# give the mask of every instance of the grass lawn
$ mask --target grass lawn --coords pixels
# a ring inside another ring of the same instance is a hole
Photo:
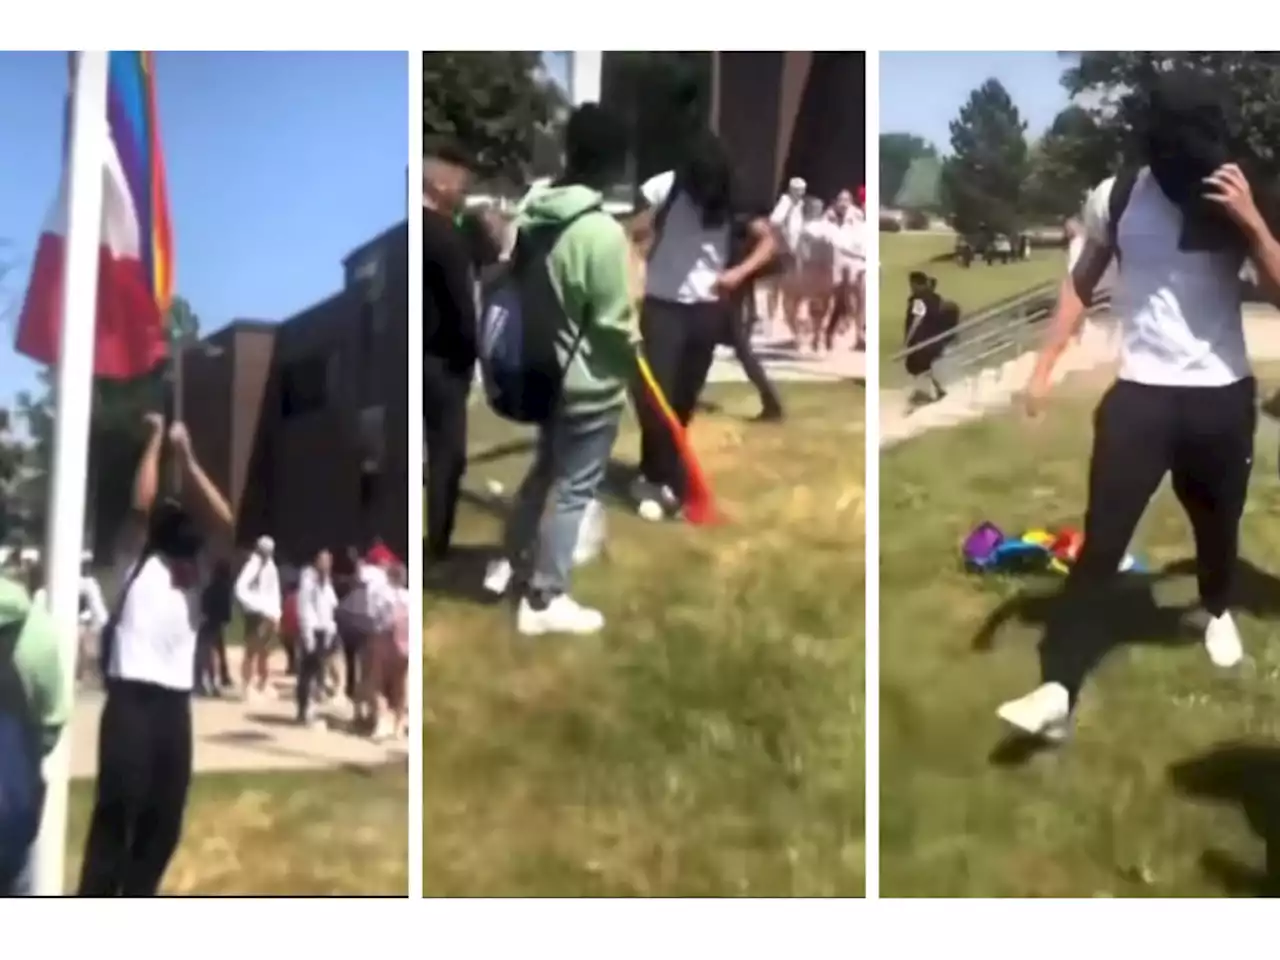
[[[182,841],[168,869],[162,891],[167,894],[229,896],[406,896],[408,892],[407,769],[400,764],[378,769],[199,775],[192,783]],[[67,889],[75,890],[93,796],[92,781],[76,781],[72,786],[68,850]]]
[[[880,293],[881,369],[885,384],[897,384],[905,380],[901,362],[889,362],[886,358],[902,348],[905,305],[909,291],[908,274],[917,268],[937,278],[940,294],[956,302],[966,314],[1056,279],[1064,269],[1064,253],[1060,250],[1036,250],[1029,261],[989,267],[979,262],[966,270],[949,257],[954,248],[954,237],[949,233],[880,233],[881,282]]]
[[[783,387],[791,418],[783,427],[744,423],[757,410],[756,399],[737,386],[709,392],[721,411],[696,420],[693,441],[729,521],[715,528],[645,523],[623,508],[610,509],[609,556],[579,571],[574,593],[605,612],[610,624],[598,638],[524,640],[514,633],[509,607],[484,605],[465,595],[479,581],[482,554],[463,555],[453,588],[428,581],[425,618],[424,883],[427,895],[526,896],[862,895],[864,888],[864,403],[860,387],[841,385]],[[495,479],[512,491],[528,460],[510,430],[475,408],[468,488],[481,492]],[[459,539],[474,548],[495,543],[500,521],[480,495],[462,511]],[[626,464],[637,459],[637,434],[629,421],[614,455]]]
[[[1068,384],[1044,421],[1031,426],[1010,415],[928,435],[884,452],[881,470],[881,891],[884,896],[1207,896],[1280,892],[1280,580],[1280,499],[1274,423],[1260,429],[1252,491],[1242,529],[1242,564],[1236,613],[1248,655],[1242,667],[1217,671],[1177,610],[1196,602],[1193,572],[1167,568],[1193,556],[1189,527],[1168,486],[1157,494],[1133,546],[1162,577],[1130,577],[1113,613],[1133,642],[1113,651],[1083,691],[1075,736],[1063,750],[1027,754],[1006,740],[993,711],[1000,702],[1030,690],[1039,680],[1036,646],[1055,579],[978,578],[960,570],[958,544],[974,523],[990,518],[1008,532],[1081,522],[1096,385]],[[1280,380],[1270,375],[1268,395]]]

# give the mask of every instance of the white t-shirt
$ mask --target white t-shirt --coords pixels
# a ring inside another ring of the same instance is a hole
[[[235,597],[246,611],[279,623],[282,615],[282,600],[280,580],[276,564],[270,557],[266,558],[255,552],[247,560],[238,577],[235,586]]]
[[[331,577],[322,581],[315,567],[308,567],[301,572],[297,600],[299,628],[308,642],[317,630],[328,636],[336,634],[335,614],[338,606],[338,601]]]
[[[184,590],[174,585],[169,566],[160,558],[152,555],[143,564],[129,586],[116,626],[107,673],[112,678],[148,683],[176,691],[192,690],[197,631],[200,615],[199,588]]]
[[[805,222],[802,228],[796,251],[797,258],[803,262],[814,260],[825,252],[829,255],[833,247],[832,229],[834,225],[824,217],[818,217]]]
[[[681,193],[671,204],[661,235],[656,238],[648,260],[645,295],[664,301],[684,303],[710,302],[718,299],[714,285],[718,277],[728,266],[730,239],[730,224],[708,229],[702,225],[700,213],[693,202]],[[641,186],[641,193],[650,207],[656,210],[666,201],[675,184],[675,171],[668,171],[652,177]]]
[[[805,199],[802,195],[799,199],[793,198],[790,193],[784,193],[778,201],[770,217],[770,223],[779,230],[789,251],[795,253],[798,249],[805,224],[803,208]]]
[[[843,220],[838,220],[833,213],[828,220],[828,235],[837,255],[865,261],[865,218],[855,209],[849,212]]]
[[[1213,387],[1232,384],[1251,374],[1243,327],[1239,256],[1228,252],[1183,251],[1178,248],[1183,218],[1178,207],[1168,200],[1146,168],[1139,173],[1116,231],[1119,264],[1112,290],[1112,308],[1121,325],[1121,352],[1120,379],[1152,385]],[[1115,178],[1106,179],[1088,196],[1083,213],[1084,230],[1091,241],[1109,244],[1109,201]]]

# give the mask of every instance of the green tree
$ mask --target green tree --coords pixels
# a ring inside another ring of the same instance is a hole
[[[1140,126],[1143,103],[1157,73],[1175,67],[1185,67],[1224,77],[1237,101],[1239,124],[1232,134],[1254,156],[1261,172],[1273,178],[1280,177],[1280,52],[1172,52],[1140,51],[1136,52],[1087,52],[1071,55],[1073,62],[1064,72],[1063,85],[1072,96],[1084,95],[1093,106],[1090,110],[1099,128],[1115,143],[1133,148],[1132,132]]]
[[[108,551],[121,522],[127,514],[135,465],[145,439],[142,416],[162,405],[167,391],[167,367],[163,364],[147,375],[128,381],[94,379],[89,445],[89,476],[87,484],[87,514],[96,539],[95,550]],[[32,523],[39,530],[43,525],[49,473],[52,463],[56,401],[53,370],[45,369],[39,375],[41,387],[37,393],[24,392],[18,395],[17,408],[32,444],[28,464],[31,485],[42,493],[31,507]],[[199,336],[200,319],[185,298],[175,297],[170,307],[167,322],[171,344],[179,338],[194,339]]]
[[[950,123],[952,153],[943,168],[943,185],[953,225],[960,233],[973,233],[985,226],[1000,232],[1016,232],[1021,225],[1020,206],[1021,192],[1028,168],[1028,148],[1025,136],[1026,125],[1004,86],[993,77],[972,92],[956,119]]]
[[[924,155],[916,158],[911,164],[907,171],[900,188],[892,199],[893,205],[910,212],[932,212],[942,208],[942,180],[943,162],[935,156]]]
[[[1077,104],[1072,104],[1058,114],[1049,130],[1031,149],[1028,176],[1023,193],[1023,210],[1038,219],[1059,220],[1077,213],[1088,191],[1116,170],[1119,164],[1123,147],[1120,132],[1113,126],[1102,123],[1093,112]]]
[[[911,133],[900,132],[880,133],[879,140],[880,195],[890,204],[899,204],[898,197],[913,163],[922,158],[937,158],[936,148],[923,138]]]
[[[500,180],[519,190],[534,177],[536,133],[552,124],[565,107],[563,94],[543,71],[539,52],[501,51],[497,52],[423,52],[423,130],[426,137],[445,135],[456,138],[475,155],[482,178]]]

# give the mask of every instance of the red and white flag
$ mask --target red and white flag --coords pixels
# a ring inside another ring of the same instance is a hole
[[[112,52],[110,61],[107,112],[101,119],[101,135],[106,141],[96,317],[94,375],[109,379],[132,379],[152,371],[167,356],[167,312],[171,295],[172,249],[164,171],[156,127],[151,55],[140,52]],[[67,233],[69,172],[64,149],[64,164],[58,193],[37,245],[31,278],[20,317],[16,346],[18,352],[40,363],[54,365],[58,359],[61,336],[63,281]]]

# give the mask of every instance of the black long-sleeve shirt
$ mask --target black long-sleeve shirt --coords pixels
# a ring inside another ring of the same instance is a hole
[[[472,272],[468,247],[465,239],[448,218],[435,211],[423,208],[424,297],[424,353],[443,360],[459,373],[468,373],[476,359],[477,322]]]

